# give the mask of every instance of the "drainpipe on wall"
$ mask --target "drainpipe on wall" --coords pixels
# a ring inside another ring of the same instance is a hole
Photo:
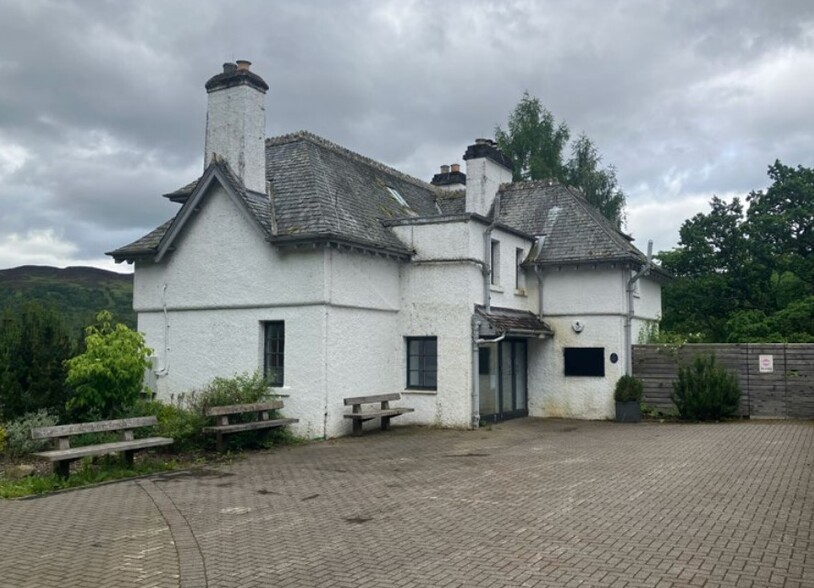
[[[629,278],[626,289],[627,297],[627,310],[624,327],[625,345],[626,360],[625,363],[625,375],[632,375],[632,323],[634,316],[634,285],[640,278],[649,274],[652,267],[652,256],[653,240],[648,240],[647,260],[643,267],[636,273]]]
[[[543,313],[543,282],[542,269],[538,266],[534,266],[534,272],[537,280],[538,286],[538,315],[542,321]]]
[[[472,368],[472,383],[471,387],[472,393],[472,406],[471,427],[476,430],[479,426],[480,419],[479,408],[479,352],[478,335],[481,323],[480,321],[473,317],[472,328],[472,349],[473,353]]]
[[[485,343],[496,343],[501,341],[506,338],[506,333],[501,333],[496,339],[483,339],[478,337],[481,324],[480,320],[473,318],[473,329],[472,338],[473,344],[472,381],[472,418],[471,425],[473,429],[478,429],[480,420],[479,407],[479,352],[480,344]]]
[[[164,347],[163,351],[164,359],[159,370],[154,371],[155,376],[158,378],[163,377],[168,375],[170,366],[170,360],[169,356],[170,350],[170,327],[166,297],[168,285],[163,282],[161,292],[162,308],[164,324]]]

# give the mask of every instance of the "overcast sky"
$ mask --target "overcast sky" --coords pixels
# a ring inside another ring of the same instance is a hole
[[[427,181],[441,164],[459,162],[467,145],[476,137],[492,137],[526,90],[538,97],[557,119],[566,121],[575,137],[582,132],[594,139],[606,163],[614,165],[628,200],[628,228],[641,249],[653,238],[656,251],[675,247],[681,222],[706,207],[712,195],[728,198],[767,186],[766,169],[776,158],[789,165],[814,166],[814,3],[810,0],[667,0],[460,1],[170,1],[0,0],[0,269],[26,264],[91,265],[130,272],[133,266],[113,264],[103,253],[128,243],[170,218],[177,207],[160,196],[196,178],[202,170],[206,98],[203,83],[227,61],[247,59],[270,86],[266,102],[268,136],[305,129]]]

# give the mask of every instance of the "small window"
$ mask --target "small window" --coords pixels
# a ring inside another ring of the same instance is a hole
[[[490,266],[491,270],[491,285],[500,285],[500,243],[496,240],[491,240],[491,247]]]
[[[387,185],[387,189],[393,198],[401,205],[405,207],[409,208],[408,203],[404,199],[402,195],[395,189]]]
[[[516,261],[515,265],[516,271],[516,280],[515,289],[520,290],[525,289],[525,275],[522,267],[521,266],[525,259],[525,254],[523,249],[517,247],[516,252]]]
[[[564,349],[565,376],[573,376],[604,377],[605,373],[604,356],[604,348],[577,348],[569,347]]]
[[[407,388],[420,389],[437,389],[437,337],[432,337],[406,337],[407,349]]]
[[[264,374],[267,381],[270,386],[281,387],[284,385],[284,348],[285,344],[284,325],[284,321],[275,321],[271,322],[266,322],[264,328]]]

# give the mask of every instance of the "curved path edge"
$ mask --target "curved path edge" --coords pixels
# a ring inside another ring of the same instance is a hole
[[[135,482],[149,496],[165,520],[170,530],[178,557],[180,578],[179,579],[180,588],[199,588],[208,586],[205,562],[197,540],[188,522],[169,496],[152,480],[146,479]]]

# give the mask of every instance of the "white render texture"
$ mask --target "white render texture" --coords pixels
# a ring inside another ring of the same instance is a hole
[[[627,353],[624,340],[624,327],[627,304],[625,288],[631,272],[624,267],[603,269],[599,268],[569,266],[561,269],[550,268],[543,270],[543,291],[544,317],[555,333],[554,337],[529,346],[529,413],[533,416],[592,419],[614,418],[613,390],[616,382],[623,374]],[[605,377],[564,376],[564,351],[565,347],[604,347]],[[646,276],[640,280],[640,296],[634,299],[634,342],[637,325],[658,319],[661,305],[659,284]],[[575,320],[583,327],[579,333],[574,330]],[[611,356],[615,352],[618,362],[612,363]]]
[[[466,211],[485,216],[489,211],[499,188],[502,183],[510,183],[512,179],[512,171],[486,157],[480,157],[466,160]]]
[[[208,101],[204,167],[211,162],[214,153],[225,159],[233,170],[243,181],[247,189],[262,193],[266,192],[265,123],[265,93],[249,85],[242,84],[212,91],[208,95]]]

